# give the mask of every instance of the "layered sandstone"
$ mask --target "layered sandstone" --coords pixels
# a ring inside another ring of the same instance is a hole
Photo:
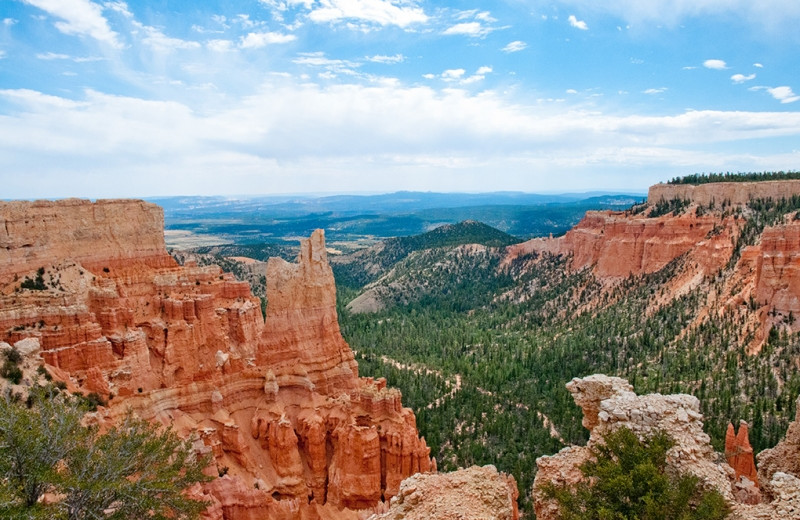
[[[570,268],[577,270],[590,266],[597,276],[603,278],[617,278],[656,272],[678,257],[691,251],[692,261],[698,265],[704,273],[714,272],[726,263],[733,251],[731,223],[721,223],[717,217],[710,215],[697,216],[695,212],[688,212],[677,216],[669,215],[651,218],[622,212],[602,211],[589,211],[579,223],[562,237],[534,239],[508,247],[504,264],[523,254],[543,252],[571,256]]]
[[[355,509],[377,510],[396,493],[403,478],[431,469],[430,450],[418,435],[413,411],[402,407],[400,392],[387,388],[384,380],[359,379],[353,354],[339,332],[335,306],[335,284],[325,255],[324,235],[320,230],[303,242],[297,263],[271,262],[267,270],[267,319],[265,324],[258,299],[252,296],[248,285],[216,267],[179,266],[164,249],[161,209],[142,201],[70,201],[0,204],[0,214],[5,218],[0,281],[0,340],[11,344],[34,337],[49,373],[77,391],[98,393],[110,401],[97,420],[112,422],[132,409],[140,416],[172,426],[182,436],[195,438],[197,450],[214,454],[214,466],[209,470],[220,477],[192,492],[212,502],[205,518],[246,519],[356,518]]]
[[[785,313],[800,313],[800,222],[792,221],[791,223],[767,228],[762,233],[760,243],[752,250],[751,255],[755,255],[754,267],[755,271],[755,298],[758,303],[763,303],[775,309]]]
[[[770,198],[776,200],[800,194],[800,180],[779,180],[777,181],[743,182],[722,182],[697,185],[681,184],[666,184],[662,183],[651,186],[648,192],[648,202],[652,204],[663,200],[668,201],[676,198],[707,206],[713,204],[720,205],[724,202],[737,205],[743,205],[754,199],[765,199]]]
[[[493,465],[481,467],[475,466],[445,474],[419,474],[403,481],[397,496],[392,499],[390,508],[386,513],[374,516],[369,520],[452,520],[475,519],[518,520],[519,516],[517,506],[518,491],[514,477],[498,472]]]

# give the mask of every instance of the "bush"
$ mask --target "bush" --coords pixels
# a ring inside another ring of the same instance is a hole
[[[23,374],[21,370],[16,363],[6,360],[0,368],[0,376],[10,381],[14,384],[18,384],[22,381]]]
[[[719,520],[728,517],[729,509],[723,497],[715,490],[703,490],[696,476],[672,474],[666,470],[666,453],[675,443],[663,431],[642,442],[630,429],[622,428],[605,436],[602,443],[590,448],[594,458],[580,467],[586,480],[574,488],[546,485],[544,489],[546,496],[558,502],[562,520]]]
[[[165,430],[129,415],[117,426],[101,434],[96,427],[85,427],[80,424],[84,410],[78,401],[63,393],[54,394],[40,388],[31,390],[31,408],[8,398],[0,398],[0,518],[41,518],[65,520],[113,518],[118,519],[166,518],[183,519],[196,518],[207,504],[186,498],[182,491],[195,483],[209,480],[202,472],[209,462],[209,458],[196,458],[189,441],[182,441],[170,430]],[[56,503],[44,505],[38,501],[46,492],[61,497]]]

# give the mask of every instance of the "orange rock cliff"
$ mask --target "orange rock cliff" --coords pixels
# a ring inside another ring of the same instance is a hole
[[[14,343],[27,338],[38,340],[47,370],[75,390],[100,393],[110,404],[99,412],[99,421],[114,421],[132,408],[139,416],[171,425],[182,437],[194,436],[197,450],[213,453],[217,478],[194,493],[211,502],[206,519],[277,519],[354,518],[385,509],[384,503],[398,493],[402,479],[433,467],[429,449],[417,433],[414,412],[401,406],[401,392],[386,387],[385,381],[359,377],[354,355],[340,334],[335,305],[335,285],[326,255],[322,230],[303,241],[297,263],[274,259],[267,266],[267,317],[262,319],[259,300],[251,295],[249,286],[216,267],[179,266],[164,249],[162,209],[153,204],[131,200],[71,201],[1,202],[0,211],[0,341]]]

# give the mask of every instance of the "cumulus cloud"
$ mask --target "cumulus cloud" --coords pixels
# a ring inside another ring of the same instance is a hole
[[[309,17],[312,21],[320,23],[327,22],[336,22],[344,20],[356,20],[386,26],[394,25],[403,28],[416,24],[428,22],[428,18],[423,9],[412,3],[389,0],[362,0],[357,2],[350,0],[320,0],[320,4],[309,13]]]
[[[703,66],[709,69],[718,70],[722,70],[727,69],[727,65],[725,61],[717,59],[708,59],[703,62]]]
[[[527,43],[517,40],[509,43],[501,49],[504,52],[509,53],[518,52],[523,50],[527,48]]]
[[[562,104],[520,103],[492,90],[473,94],[458,88],[437,89],[396,84],[375,85],[335,84],[325,87],[287,78],[276,78],[256,92],[210,112],[193,110],[182,103],[146,100],[89,91],[77,100],[22,90],[1,90],[0,99],[17,110],[0,119],[0,171],[17,173],[3,177],[5,196],[120,196],[186,193],[187,187],[198,193],[216,193],[298,191],[303,186],[340,191],[395,188],[411,176],[413,184],[432,178],[441,183],[437,188],[487,189],[488,178],[495,189],[519,189],[532,171],[561,171],[560,182],[576,182],[576,173],[590,171],[595,175],[629,169],[632,180],[640,177],[642,169],[665,168],[684,171],[777,167],[799,157],[791,152],[747,156],[734,150],[741,140],[800,136],[800,112],[690,111],[661,116],[619,115],[567,107]],[[467,76],[463,71],[451,73],[457,79]],[[137,179],[128,185],[121,179]]]
[[[273,32],[251,32],[245,36],[241,37],[239,45],[241,48],[248,49],[258,49],[271,44],[279,44],[288,43],[296,40],[296,36],[291,34],[285,34]]]
[[[492,29],[485,27],[479,22],[472,21],[474,22],[465,22],[454,25],[446,29],[443,33],[445,35],[464,35],[474,37],[479,37],[487,35]]]
[[[739,84],[745,82],[750,81],[756,78],[756,74],[754,73],[746,76],[742,74],[735,74],[731,76],[731,80],[735,83]]]
[[[4,18],[2,21],[3,24],[8,27],[18,23],[18,20],[11,18]]]
[[[780,87],[768,88],[766,89],[774,98],[784,104],[788,103],[792,103],[800,100],[800,96],[796,95],[793,91],[790,86],[778,86]]]
[[[64,34],[88,36],[116,48],[122,47],[117,34],[110,27],[107,20],[102,14],[102,7],[88,0],[23,0],[24,2],[36,7],[61,20],[55,23],[56,28]]]
[[[582,30],[588,30],[588,26],[585,21],[579,21],[576,17],[575,15],[570,15],[568,18],[569,25],[573,27]]]
[[[754,63],[753,66],[757,68],[763,68],[763,65],[760,63]]]
[[[449,69],[444,71],[441,75],[442,79],[447,81],[451,81],[458,80],[462,78],[466,72],[466,70],[462,68],[457,69]]]

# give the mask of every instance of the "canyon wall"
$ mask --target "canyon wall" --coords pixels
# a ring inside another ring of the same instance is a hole
[[[769,198],[776,200],[800,194],[800,180],[780,180],[778,181],[743,182],[724,182],[695,185],[683,184],[666,184],[662,183],[651,186],[648,192],[648,202],[654,204],[662,200],[669,201],[676,198],[707,206],[713,203],[720,205],[725,201],[739,205],[745,205],[750,199]]]
[[[322,230],[303,241],[297,263],[271,261],[267,268],[267,319],[261,316],[260,301],[251,294],[248,284],[215,267],[179,266],[164,250],[162,211],[157,206],[140,201],[69,201],[0,203],[0,281],[0,340],[12,344],[31,339],[39,342],[46,370],[72,390],[97,393],[109,403],[95,415],[98,422],[111,424],[131,409],[142,417],[172,426],[181,437],[194,437],[197,451],[214,454],[214,465],[207,470],[217,478],[192,493],[211,502],[205,519],[257,519],[356,518],[384,509],[384,503],[398,493],[402,479],[431,469],[430,451],[417,432],[414,413],[401,405],[401,392],[387,387],[385,381],[358,377],[353,354],[339,332],[333,276],[327,261]]]
[[[590,266],[597,276],[603,278],[618,278],[656,272],[681,255],[691,251],[693,261],[699,265],[704,273],[714,272],[726,263],[733,251],[731,222],[721,222],[713,215],[698,216],[693,212],[675,216],[671,215],[651,218],[622,212],[600,211],[589,211],[579,223],[562,237],[534,239],[508,247],[504,264],[508,264],[521,255],[532,253],[545,253],[571,255],[571,268],[577,270]]]

